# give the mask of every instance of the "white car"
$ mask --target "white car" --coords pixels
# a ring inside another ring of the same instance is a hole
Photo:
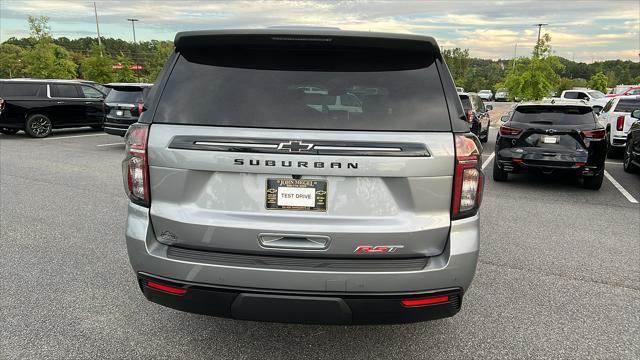
[[[583,90],[564,90],[559,98],[563,100],[584,101],[593,107],[594,111],[601,110],[607,103],[609,99],[606,95],[601,92],[597,90],[590,90],[587,89]]]
[[[465,91],[463,87],[456,87],[456,91],[459,93],[464,93]]]
[[[494,100],[497,101],[508,101],[508,91],[503,89],[499,89],[495,94]]]
[[[623,150],[626,145],[627,135],[632,124],[636,120],[631,118],[631,114],[633,110],[640,109],[640,96],[634,95],[629,96],[621,96],[609,99],[608,103],[604,107],[598,118],[599,122],[607,129],[606,137],[608,142],[609,148],[608,154],[618,154]]]
[[[481,99],[485,101],[489,101],[492,100],[493,96],[493,94],[491,90],[480,90],[478,93],[478,95]]]

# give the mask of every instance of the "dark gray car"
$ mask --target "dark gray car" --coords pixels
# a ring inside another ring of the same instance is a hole
[[[483,185],[479,141],[470,132],[454,84],[433,37],[330,30],[266,30],[187,31],[176,36],[174,52],[157,80],[155,93],[138,123],[129,128],[123,174],[129,202],[126,235],[129,257],[142,291],[149,300],[180,310],[225,317],[269,321],[346,324],[414,322],[456,315],[475,272],[479,245],[479,208]],[[355,98],[348,107],[335,105],[347,97]]]

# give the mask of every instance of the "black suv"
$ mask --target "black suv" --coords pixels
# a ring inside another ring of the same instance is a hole
[[[605,139],[605,130],[598,122],[592,108],[585,104],[553,101],[549,103],[526,103],[518,105],[513,111],[510,118],[500,128],[496,143],[496,154],[492,177],[496,181],[507,181],[509,173],[527,170],[537,170],[547,174],[560,171],[572,173],[582,177],[584,188],[598,190],[602,185],[607,147]]]
[[[43,80],[21,79],[0,80],[0,96],[4,108],[0,114],[0,133],[11,135],[23,130],[32,137],[45,137],[51,134],[52,129],[89,126],[99,130],[102,126],[104,93],[91,85],[73,80]]]
[[[479,138],[482,143],[487,142],[489,135],[490,117],[488,112],[493,109],[492,105],[485,105],[480,96],[475,93],[458,93],[461,101],[468,121],[471,127],[471,132],[475,134]]]
[[[104,131],[109,134],[115,135],[124,136],[130,125],[137,122],[139,117],[143,110],[143,104],[153,84],[141,83],[111,83],[104,86],[111,89],[104,102],[104,112],[105,116],[104,125]]]

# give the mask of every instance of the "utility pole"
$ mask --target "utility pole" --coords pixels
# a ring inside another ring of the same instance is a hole
[[[140,78],[138,66],[137,55],[136,46],[135,48],[136,43],[135,26],[135,22],[140,20],[139,19],[133,18],[128,18],[127,21],[131,21],[132,25],[133,34],[134,52],[134,65],[136,69],[135,71],[136,71],[138,82],[140,82]]]
[[[97,14],[97,10],[95,0],[93,3],[94,7],[94,11],[96,23],[97,32],[98,42],[100,50],[100,56],[102,57],[103,55],[101,43],[101,38],[99,28],[98,18]]]
[[[517,48],[518,44],[516,43],[515,42],[514,51],[513,63],[512,67],[515,68],[515,65],[517,57]]]
[[[539,43],[541,35],[541,28],[544,26],[550,25],[547,23],[540,23],[532,25],[538,27],[538,32],[537,43]]]

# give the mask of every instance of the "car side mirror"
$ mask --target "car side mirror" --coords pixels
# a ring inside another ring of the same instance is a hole
[[[594,107],[593,110],[593,111],[596,115],[600,115],[602,112],[602,108],[598,107]]]
[[[640,109],[638,109],[634,110],[631,114],[631,117],[636,119],[640,119]]]
[[[504,123],[509,121],[510,116],[506,115],[505,115],[500,118],[501,122],[503,122]]]
[[[489,111],[493,110],[493,106],[491,105],[485,105],[485,109],[488,111]]]

